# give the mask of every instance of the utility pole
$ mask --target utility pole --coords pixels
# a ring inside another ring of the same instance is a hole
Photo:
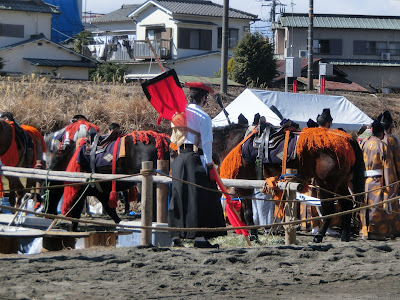
[[[226,94],[227,92],[227,75],[228,53],[228,48],[229,26],[229,0],[224,0],[223,5],[223,16],[222,37],[221,58],[221,84],[220,89],[221,93]]]
[[[276,7],[279,6],[281,7],[281,13],[282,11],[286,5],[287,4],[283,4],[278,0],[260,0],[263,2],[272,2],[269,4],[263,4],[260,6],[269,6],[271,7],[269,21],[271,24],[275,22],[276,11]],[[275,42],[274,38],[275,34],[273,30],[272,32],[272,40],[271,44],[274,44]]]
[[[308,42],[308,59],[307,80],[307,89],[309,90],[313,90],[313,19],[314,15],[313,12],[313,0],[309,0],[309,11]]]

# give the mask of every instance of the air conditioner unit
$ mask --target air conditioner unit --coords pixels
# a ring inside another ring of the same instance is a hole
[[[308,51],[306,50],[299,50],[299,58],[307,58],[308,56]]]
[[[390,61],[390,53],[381,53],[381,59],[386,61]]]

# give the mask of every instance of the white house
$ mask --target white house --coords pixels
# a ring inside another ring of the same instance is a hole
[[[0,56],[4,61],[4,66],[1,71],[10,74],[49,74],[60,78],[71,79],[88,79],[88,72],[89,68],[94,67],[96,62],[95,60],[75,52],[51,41],[51,22],[52,14],[58,13],[57,7],[45,3],[41,0],[0,0]]]
[[[152,77],[160,73],[160,69],[155,61],[146,38],[150,40],[153,48],[163,63],[164,68],[174,68],[181,75],[213,76],[219,71],[221,63],[221,51],[223,6],[216,4],[211,1],[187,0],[149,0],[136,7],[125,5],[118,10],[92,21],[93,26],[98,26],[99,38],[104,31],[108,31],[114,35],[117,27],[115,23],[126,26],[124,30],[135,34],[135,40],[129,44],[130,48],[126,48],[121,42],[116,45],[109,39],[104,39],[109,45],[105,45],[106,59],[125,63],[129,65],[129,73],[128,78],[135,78]],[[229,12],[229,54],[232,54],[232,50],[249,30],[251,22],[257,20],[257,16],[231,8]],[[130,53],[129,57],[113,54],[125,51]],[[102,25],[108,25],[109,31]]]
[[[400,16],[394,16],[334,15],[315,14],[313,24],[313,57],[333,65],[339,70],[346,74],[348,79],[365,87],[372,87],[376,89],[391,88],[400,89]],[[273,25],[275,40],[275,52],[277,59],[283,59],[287,57],[307,57],[308,15],[283,13]]]

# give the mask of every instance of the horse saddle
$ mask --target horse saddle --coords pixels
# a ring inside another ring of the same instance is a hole
[[[273,126],[272,124],[266,123],[264,128],[260,127],[259,129],[262,133],[250,139],[244,143],[242,151],[242,156],[246,161],[251,162],[258,160],[266,163],[281,164],[284,153],[283,152],[284,148],[285,134],[288,129],[286,126],[280,127]],[[287,159],[288,161],[295,158],[295,148],[297,141],[297,136],[291,130],[289,137]]]
[[[113,131],[108,135],[102,136],[98,134],[94,137],[92,144],[85,144],[82,148],[80,155],[79,153],[78,161],[81,165],[85,165],[90,167],[91,172],[95,172],[97,167],[109,166],[112,164],[113,156],[113,152],[116,140],[120,135],[120,131]],[[117,152],[119,154],[119,148]]]

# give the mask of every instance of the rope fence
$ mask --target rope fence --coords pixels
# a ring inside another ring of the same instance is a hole
[[[351,197],[361,196],[374,191],[387,188],[387,186],[383,186],[366,192],[345,196],[338,195],[333,192],[324,190],[337,197],[325,199],[321,199],[321,201],[333,201],[341,199],[348,199],[361,206],[349,210],[328,215],[309,218],[269,224],[238,227],[196,228],[158,227],[156,230],[153,226],[133,225],[121,225],[113,223],[79,219],[64,216],[41,213],[20,208],[16,208],[8,206],[0,205],[0,209],[6,209],[15,212],[21,212],[51,219],[95,225],[113,228],[151,230],[174,232],[181,232],[202,231],[206,232],[215,231],[231,231],[240,229],[255,230],[264,228],[269,229],[278,226],[294,226],[302,223],[326,219],[350,214],[375,207],[384,210],[381,206],[384,204],[399,200],[400,196],[394,197],[378,203],[368,205],[362,202],[357,202]],[[19,168],[0,166],[0,174],[5,176],[24,177],[42,180],[72,182],[67,184],[57,185],[50,187],[42,187],[43,189],[56,188],[61,188],[71,185],[85,185],[97,183],[113,181],[142,182],[145,177],[151,177],[153,182],[157,184],[167,184],[174,180],[178,180],[191,185],[214,192],[222,193],[221,191],[207,188],[182,180],[175,178],[161,171],[148,169],[141,171],[141,174],[128,175],[117,174],[119,175],[92,173],[87,173],[56,171],[50,171],[26,168]],[[265,184],[263,180],[247,180],[223,179],[223,183],[227,186],[231,187],[248,188],[252,189],[261,187]],[[268,199],[260,201],[279,201],[282,203],[304,203],[304,201],[292,199],[287,200],[283,199]],[[18,190],[19,191],[29,191],[34,188]],[[391,185],[400,184],[399,180]],[[311,186],[318,189],[318,186]],[[158,176],[153,176],[153,174],[158,174]],[[250,197],[246,199],[254,199]],[[258,198],[253,198],[259,200]]]

